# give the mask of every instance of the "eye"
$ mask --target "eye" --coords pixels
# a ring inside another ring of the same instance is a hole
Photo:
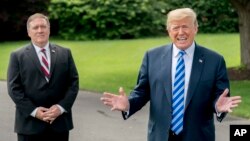
[[[44,29],[48,27],[46,25],[42,25],[41,24],[40,28]]]
[[[184,29],[189,29],[189,26],[185,25],[184,26],[183,24],[182,29],[186,30]]]
[[[38,28],[38,26],[36,26],[32,27],[33,30],[37,30]]]
[[[171,29],[174,31],[178,31],[180,28],[180,26],[173,26]]]
[[[43,25],[38,25],[33,27],[30,29],[37,30],[40,28],[41,29],[45,29],[49,26]]]

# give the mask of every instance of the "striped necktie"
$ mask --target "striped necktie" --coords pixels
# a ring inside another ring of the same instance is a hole
[[[44,74],[47,81],[49,81],[50,76],[49,65],[47,58],[46,51],[47,50],[43,48],[43,50],[42,48],[40,53],[41,57],[41,69]]]
[[[183,56],[185,53],[185,51],[180,51],[178,55],[179,55],[178,61],[177,61],[175,77],[173,89],[172,102],[172,114],[171,129],[174,133],[178,135],[182,130],[183,129],[183,125],[184,107],[184,95],[185,77],[185,66]]]

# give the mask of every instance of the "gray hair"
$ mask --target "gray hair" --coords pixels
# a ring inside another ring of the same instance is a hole
[[[36,13],[32,15],[28,18],[26,26],[27,26],[27,30],[28,30],[30,25],[29,25],[31,21],[32,21],[37,18],[42,18],[46,20],[49,28],[50,26],[49,18],[43,14],[39,13]]]

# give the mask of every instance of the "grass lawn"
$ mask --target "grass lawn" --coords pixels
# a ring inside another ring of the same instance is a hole
[[[250,89],[250,81],[232,81],[231,83],[230,81],[231,87],[231,91],[232,95],[240,95],[242,97],[242,101],[240,105],[233,111],[232,115],[236,115],[242,117],[250,119],[250,112],[249,108],[250,102],[250,93],[249,95]]]
[[[122,85],[128,94],[133,88],[135,84],[142,59],[145,52],[148,49],[169,43],[169,38],[165,37],[161,37],[157,38],[152,38],[129,40],[98,41],[74,41],[52,40],[50,42],[71,48],[80,77],[80,89],[85,90],[100,92],[108,91],[117,93],[119,87]],[[198,34],[196,41],[199,44],[216,51],[224,56],[228,67],[239,66],[240,64],[240,55],[239,34]],[[245,110],[250,101],[250,97],[246,93],[250,91],[250,81],[232,82],[232,95],[242,95],[243,99],[247,98],[247,100],[242,103],[240,107],[236,109],[234,113],[236,113],[244,117],[250,117],[250,112]],[[0,80],[6,80],[6,73],[10,52],[28,43],[30,41],[22,41],[20,42],[10,42],[0,43],[1,54],[0,60],[4,60],[0,64]]]

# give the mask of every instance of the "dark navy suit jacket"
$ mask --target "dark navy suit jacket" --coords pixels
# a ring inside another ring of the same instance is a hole
[[[51,44],[49,45],[51,57],[51,69],[50,73],[51,75],[49,83],[46,80],[43,73],[40,68],[40,63],[38,57],[34,48],[32,44],[31,44],[18,50],[11,53],[9,66],[8,71],[8,76],[7,81],[9,94],[16,106],[15,127],[15,132],[27,135],[40,133],[45,130],[49,128],[57,132],[63,132],[68,131],[73,128],[72,115],[71,108],[76,98],[79,88],[78,73],[70,50],[56,45]],[[34,109],[40,106],[46,107],[48,108],[54,104],[58,104],[64,108],[67,111],[61,115],[51,124],[45,122],[35,118],[30,115]]]
[[[215,52],[195,44],[195,48],[191,73],[187,95],[186,100],[184,118],[183,137],[183,141],[215,141],[215,128],[214,123],[215,103],[218,98],[223,92],[225,88],[229,88],[229,82],[225,62],[223,57]],[[171,115],[172,111],[171,107],[172,91],[172,77],[171,73],[172,61],[172,44],[148,50],[145,55],[139,72],[137,84],[135,88],[131,93],[129,97],[130,106],[129,115],[125,116],[123,111],[123,118],[128,118],[143,107],[149,100],[150,103],[148,129],[148,141],[168,141],[170,126],[172,117]],[[223,112],[220,117],[216,118],[220,121],[227,115]]]

